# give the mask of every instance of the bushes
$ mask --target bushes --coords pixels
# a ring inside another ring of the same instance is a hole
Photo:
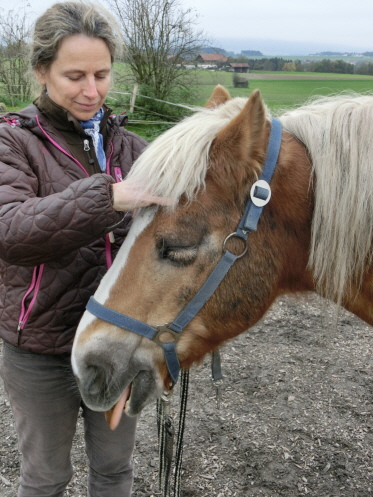
[[[243,75],[238,73],[234,73],[232,79],[234,88],[248,88],[249,86],[249,82],[247,78]]]

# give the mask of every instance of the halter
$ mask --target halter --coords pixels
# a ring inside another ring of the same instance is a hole
[[[89,312],[98,318],[121,328],[151,339],[163,348],[165,358],[170,376],[174,384],[178,381],[180,366],[176,350],[176,346],[183,330],[196,315],[212,295],[236,260],[244,256],[248,250],[247,241],[249,233],[256,230],[264,206],[270,201],[271,191],[269,184],[275,169],[281,145],[282,126],[279,120],[272,119],[271,131],[267,148],[267,157],[260,178],[253,185],[242,217],[235,232],[227,236],[223,244],[224,254],[199,290],[190,301],[171,323],[158,326],[152,326],[143,322],[110,309],[96,301],[93,296],[89,298],[86,308]],[[225,248],[228,240],[235,237],[245,241],[245,246],[241,254],[233,254]]]

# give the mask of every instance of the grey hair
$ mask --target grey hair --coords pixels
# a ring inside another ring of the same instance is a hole
[[[104,8],[100,5],[89,2],[68,1],[55,4],[44,12],[36,21],[34,28],[31,50],[31,66],[33,70],[37,69],[43,72],[47,71],[52,63],[55,59],[59,48],[62,41],[70,36],[83,35],[93,38],[100,38],[105,42],[108,48],[113,62],[122,45],[122,40],[119,27],[114,17]]]

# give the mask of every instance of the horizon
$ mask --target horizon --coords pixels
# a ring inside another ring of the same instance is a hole
[[[222,37],[215,40],[209,45],[223,49],[227,52],[232,52],[239,54],[244,50],[253,50],[260,51],[265,56],[309,56],[326,52],[337,52],[340,54],[361,54],[365,52],[373,52],[373,46],[356,46],[346,45],[324,42],[316,42],[296,41],[270,39],[248,38],[228,38]]]

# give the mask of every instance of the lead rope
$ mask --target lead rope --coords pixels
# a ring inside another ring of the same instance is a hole
[[[170,406],[172,391],[171,393],[165,392],[157,402],[157,419],[159,448],[159,487],[164,497],[168,497],[168,489],[169,477],[171,469],[173,452],[173,439],[174,433],[173,422],[171,414],[171,404]]]
[[[175,432],[171,410],[171,399],[172,393],[166,392],[157,401],[157,419],[159,446],[159,487],[163,497],[171,497],[170,479],[173,456],[174,436]],[[183,447],[183,439],[185,428],[185,421],[189,382],[189,370],[182,370],[180,380],[180,410],[176,446],[173,497],[180,497],[181,484],[181,474]]]
[[[157,401],[157,420],[159,447],[159,487],[163,497],[171,497],[171,489],[169,484],[173,459],[174,436],[175,432],[171,408],[172,391],[166,392]],[[181,476],[183,449],[183,442],[189,385],[189,369],[187,370],[181,370],[180,379],[180,406],[178,427],[175,456],[174,485],[172,497],[180,497],[181,487]],[[221,386],[223,379],[219,350],[217,348],[212,354],[211,369],[212,379],[216,389],[217,408],[220,409],[220,402]]]
[[[185,428],[185,421],[189,384],[189,370],[181,370],[180,397],[180,403],[179,426],[177,440],[175,460],[174,492],[174,497],[180,497],[181,483],[181,470],[182,466],[183,444],[183,439]]]

